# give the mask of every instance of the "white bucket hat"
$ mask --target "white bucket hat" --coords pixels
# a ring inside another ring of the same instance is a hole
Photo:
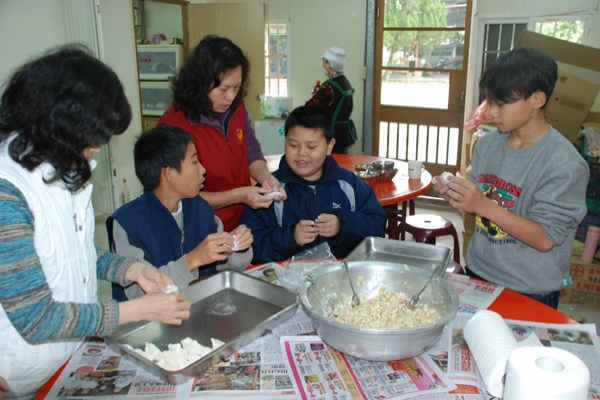
[[[330,64],[332,69],[337,70],[335,71],[343,72],[345,68],[345,61],[347,57],[347,53],[342,49],[338,47],[329,47],[325,52],[321,58],[327,60]]]

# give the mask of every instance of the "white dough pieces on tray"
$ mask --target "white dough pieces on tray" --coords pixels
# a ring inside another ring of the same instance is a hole
[[[154,362],[161,367],[167,370],[174,371],[179,370],[185,367],[216,349],[224,345],[225,343],[215,338],[211,338],[212,348],[203,346],[195,340],[188,337],[182,340],[181,343],[171,344],[168,345],[168,350],[162,351],[153,344],[146,341],[144,350],[134,348],[128,345],[124,345],[146,358]]]

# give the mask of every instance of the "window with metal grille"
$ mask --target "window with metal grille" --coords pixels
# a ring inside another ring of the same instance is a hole
[[[287,96],[289,83],[288,69],[289,47],[289,21],[268,21],[265,25],[265,94],[275,96]]]
[[[517,24],[489,24],[485,26],[485,35],[483,57],[482,72],[502,55],[512,50],[513,50],[515,44],[522,31],[526,29],[527,24],[523,23]]]
[[[551,17],[539,18],[533,17],[529,18],[524,23],[493,23],[485,24],[485,34],[482,65],[482,72],[503,54],[513,50],[515,44],[522,31],[526,29],[548,36],[567,41],[580,44],[586,44],[586,38],[589,34],[590,27],[586,27],[586,23],[590,16],[590,13],[569,16],[572,19]]]

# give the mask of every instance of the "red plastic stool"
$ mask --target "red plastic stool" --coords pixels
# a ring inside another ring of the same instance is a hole
[[[407,216],[406,221],[406,231],[412,234],[416,242],[431,244],[436,244],[436,237],[451,235],[454,239],[454,245],[453,258],[456,263],[460,265],[460,250],[457,233],[452,223],[448,220],[440,216],[427,214],[422,214],[416,215]]]

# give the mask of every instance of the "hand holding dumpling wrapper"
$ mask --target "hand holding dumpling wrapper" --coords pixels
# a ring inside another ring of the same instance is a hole
[[[264,195],[266,198],[272,199],[275,199],[282,196],[283,194],[282,192],[278,191],[275,191],[268,193]]]
[[[438,183],[441,185],[439,186],[444,186],[448,184],[449,182],[448,176],[455,176],[450,172],[445,172],[436,178]]]

